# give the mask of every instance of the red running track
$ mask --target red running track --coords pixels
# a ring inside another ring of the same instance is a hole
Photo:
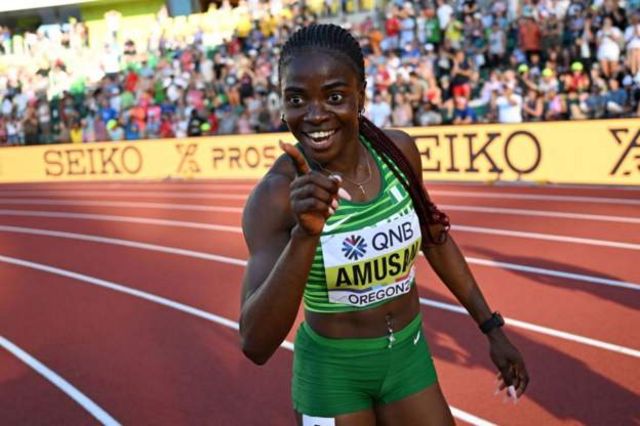
[[[158,424],[282,425],[293,424],[289,395],[292,354],[287,348],[280,349],[265,367],[255,367],[241,356],[234,326],[238,316],[241,275],[247,254],[240,231],[241,209],[254,182],[210,182],[21,184],[0,186],[0,347],[0,418],[3,424],[153,423]],[[533,381],[525,397],[515,406],[493,395],[495,370],[489,361],[486,342],[422,259],[419,264],[418,278],[426,329],[442,386],[460,424],[639,424],[640,377],[640,188],[490,186],[434,183],[429,188],[433,198],[451,215],[455,235],[492,306],[509,318],[509,334],[525,355]]]

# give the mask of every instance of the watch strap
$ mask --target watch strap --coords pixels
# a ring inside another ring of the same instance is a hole
[[[492,313],[491,317],[479,325],[480,330],[485,334],[489,333],[489,332],[495,328],[501,327],[504,325],[504,321],[501,315],[497,311]]]

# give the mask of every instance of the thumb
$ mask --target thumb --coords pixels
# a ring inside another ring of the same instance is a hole
[[[279,142],[280,147],[291,159],[298,175],[304,175],[310,173],[311,170],[306,160],[300,151],[294,146],[292,144],[286,143],[281,140]]]

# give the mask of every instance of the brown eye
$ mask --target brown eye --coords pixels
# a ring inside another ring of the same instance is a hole
[[[298,106],[302,104],[303,103],[303,99],[299,96],[295,95],[294,96],[290,96],[288,99],[288,103],[294,106]]]
[[[342,94],[338,93],[334,93],[329,96],[329,101],[332,103],[341,103],[344,98]]]

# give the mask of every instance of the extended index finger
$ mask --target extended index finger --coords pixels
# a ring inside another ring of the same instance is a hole
[[[300,151],[292,145],[279,140],[279,144],[281,148],[293,161],[294,166],[298,175],[304,175],[310,173],[311,169]]]

